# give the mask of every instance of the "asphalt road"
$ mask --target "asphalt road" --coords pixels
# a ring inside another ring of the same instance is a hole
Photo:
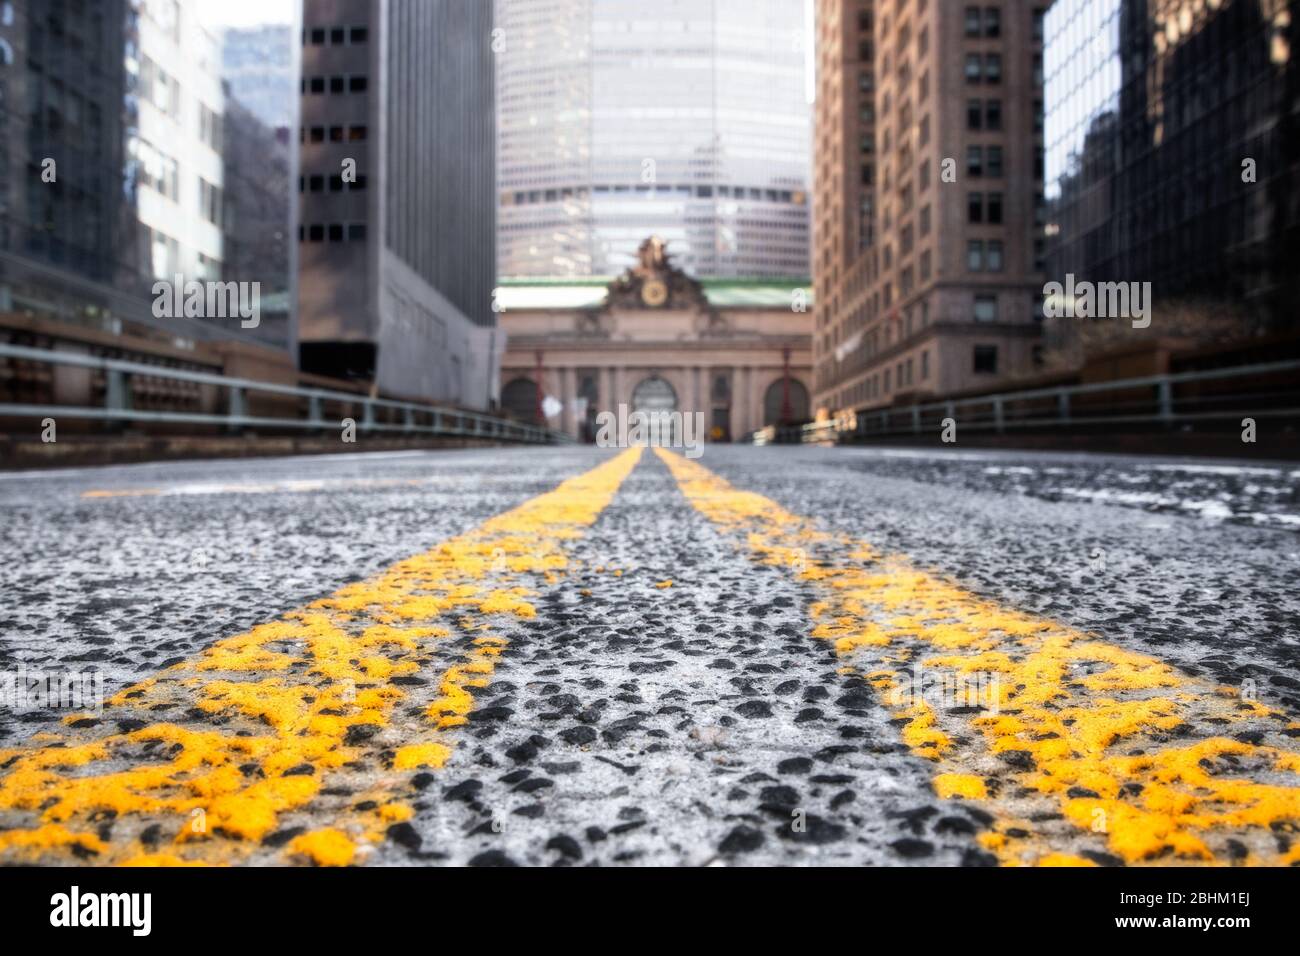
[[[1293,863],[1300,855],[1300,605],[1300,470],[1295,466],[1025,453],[708,446],[697,463],[587,448],[385,453],[0,474],[0,673],[102,673],[109,704],[100,712],[0,706],[0,861],[587,865]],[[998,683],[974,702],[923,678],[977,673]]]

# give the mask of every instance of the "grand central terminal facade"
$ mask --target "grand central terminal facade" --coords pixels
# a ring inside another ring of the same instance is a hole
[[[514,417],[564,431],[579,441],[595,441],[597,416],[601,411],[702,413],[710,441],[739,440],[768,425],[802,423],[810,418],[812,290],[794,280],[734,279],[695,279],[672,265],[663,242],[651,236],[639,248],[639,264],[614,279],[503,279],[496,293],[496,306],[507,340],[501,368],[501,406]]]

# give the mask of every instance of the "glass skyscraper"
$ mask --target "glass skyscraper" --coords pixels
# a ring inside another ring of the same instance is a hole
[[[1296,0],[1056,0],[1045,16],[1046,186],[1049,238],[1048,279],[1060,280],[1069,272],[1084,280],[1150,282],[1157,305],[1163,300],[1229,300],[1265,325],[1282,322],[1295,304],[1300,208],[1297,186],[1300,134],[1295,42],[1300,10]]]
[[[696,276],[806,276],[809,271],[809,105],[805,94],[804,5],[794,0],[669,0],[651,5],[639,0],[498,0],[496,43],[498,71],[499,191],[498,272],[504,276],[574,276],[615,274],[633,263],[639,243],[653,233],[665,239],[676,264]]]

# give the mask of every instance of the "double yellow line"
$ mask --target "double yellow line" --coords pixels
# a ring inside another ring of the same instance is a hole
[[[832,642],[847,672],[862,675],[876,687],[899,721],[903,741],[935,766],[934,787],[939,797],[977,801],[996,818],[979,840],[1005,864],[1086,865],[1116,857],[1126,863],[1239,862],[1280,865],[1300,863],[1300,760],[1293,740],[1300,725],[1229,688],[1187,676],[1158,660],[1061,624],[1000,606],[916,566],[902,556],[881,556],[866,541],[825,531],[763,496],[740,490],[697,464],[660,451],[686,498],[710,521],[736,538],[756,560],[787,569],[814,591],[812,635]],[[980,700],[936,707],[931,694],[909,692],[904,667],[923,668],[941,678],[941,688],[978,688]],[[989,678],[976,686],[969,679],[976,674]]]
[[[122,691],[109,701],[102,718],[120,731],[77,727],[86,720],[70,720],[66,734],[47,735],[24,748],[0,753],[0,860],[89,860],[102,863],[161,865],[253,861],[284,856],[328,865],[358,862],[391,825],[413,815],[400,799],[414,770],[443,765],[455,741],[446,731],[468,720],[473,689],[486,685],[507,642],[491,622],[534,617],[528,584],[557,585],[569,564],[564,545],[594,523],[639,459],[641,449],[633,449],[429,551],[244,634],[218,641],[200,654]],[[307,828],[282,847],[276,836],[287,820],[330,824]]]
[[[390,826],[413,815],[404,800],[415,772],[443,765],[509,640],[503,622],[532,619],[534,589],[561,585],[571,563],[565,546],[594,523],[638,462],[641,449],[631,449],[466,533],[276,620],[230,638],[114,696],[97,726],[70,719],[66,730],[0,753],[0,860],[158,865],[286,861],[344,864],[362,862]],[[1293,742],[1300,726],[1254,701],[1090,634],[991,602],[854,536],[832,532],[760,495],[735,488],[699,464],[659,451],[686,499],[755,561],[783,569],[811,591],[809,634],[832,643],[845,672],[875,685],[913,754],[934,764],[933,785],[939,798],[972,801],[994,820],[978,839],[1003,864],[1084,865],[1115,858],[1127,863],[1300,863],[1300,756]],[[909,690],[918,667],[952,688],[980,675],[976,699],[956,702]]]

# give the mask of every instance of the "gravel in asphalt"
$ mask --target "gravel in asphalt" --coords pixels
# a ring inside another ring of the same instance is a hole
[[[663,462],[650,451],[576,538],[558,531],[560,517],[482,536],[492,518],[610,460],[610,452],[587,448],[362,455],[151,465],[0,476],[4,553],[20,557],[1,566],[0,670],[101,670],[111,696],[165,669],[212,656],[214,644],[240,670],[235,681],[266,682],[247,659],[228,655],[257,626],[329,596],[350,641],[375,639],[375,626],[448,628],[411,651],[384,646],[387,663],[342,661],[333,677],[289,668],[287,681],[308,696],[335,692],[352,667],[369,699],[340,698],[338,723],[287,767],[273,753],[256,756],[258,775],[230,785],[233,795],[259,783],[276,794],[274,818],[256,834],[183,833],[192,819],[132,802],[114,803],[89,782],[68,790],[86,799],[58,825],[99,836],[26,845],[12,835],[33,831],[41,802],[25,810],[13,787],[0,797],[0,826],[12,828],[0,857],[105,862],[129,855],[202,859],[232,851],[231,862],[368,862],[373,864],[987,864],[1006,861],[1017,812],[1055,813],[1057,819],[1088,808],[1083,786],[1063,813],[1008,796],[960,792],[966,774],[938,781],[939,754],[920,745],[878,675],[815,635],[824,587],[788,562],[763,563],[745,534],[711,520],[684,497]],[[1298,472],[1287,467],[1049,454],[709,446],[701,463],[737,487],[983,600],[1087,634],[1122,652],[1168,664],[1189,693],[1216,687],[1258,703],[1272,715],[1227,728],[1243,744],[1287,754],[1300,712]],[[141,697],[105,711],[105,724],[68,728],[64,712],[0,710],[0,789],[17,758],[135,733],[105,768],[153,768],[199,748],[193,737],[149,736],[150,719],[217,736],[267,733],[250,720],[247,687],[215,689],[215,677],[154,685]],[[509,598],[502,613],[460,599],[425,618],[386,624],[433,580],[399,595],[382,589],[368,610],[336,603],[449,538],[491,554],[504,541],[504,557],[458,581]],[[1282,821],[1212,847],[1226,858],[1261,862],[1294,854],[1290,835],[1300,821],[1300,791],[1284,765],[1261,766],[1260,751],[1206,755],[1216,771],[1274,788]],[[971,775],[1024,788],[1032,768],[996,763],[968,715],[938,715]],[[1121,863],[1124,855],[1074,820],[1025,821],[1047,855]],[[1217,702],[1192,714],[1181,735],[1200,740],[1221,716]],[[473,700],[464,713],[445,708],[451,668],[474,668],[457,686]],[[537,543],[563,563],[549,568],[508,564]],[[1169,860],[1171,850],[1137,843],[1135,860]],[[51,773],[91,780],[96,759]],[[257,650],[291,653],[300,633]],[[383,711],[377,724],[360,718],[368,705]],[[1185,501],[1219,501],[1216,507],[1185,507]]]

